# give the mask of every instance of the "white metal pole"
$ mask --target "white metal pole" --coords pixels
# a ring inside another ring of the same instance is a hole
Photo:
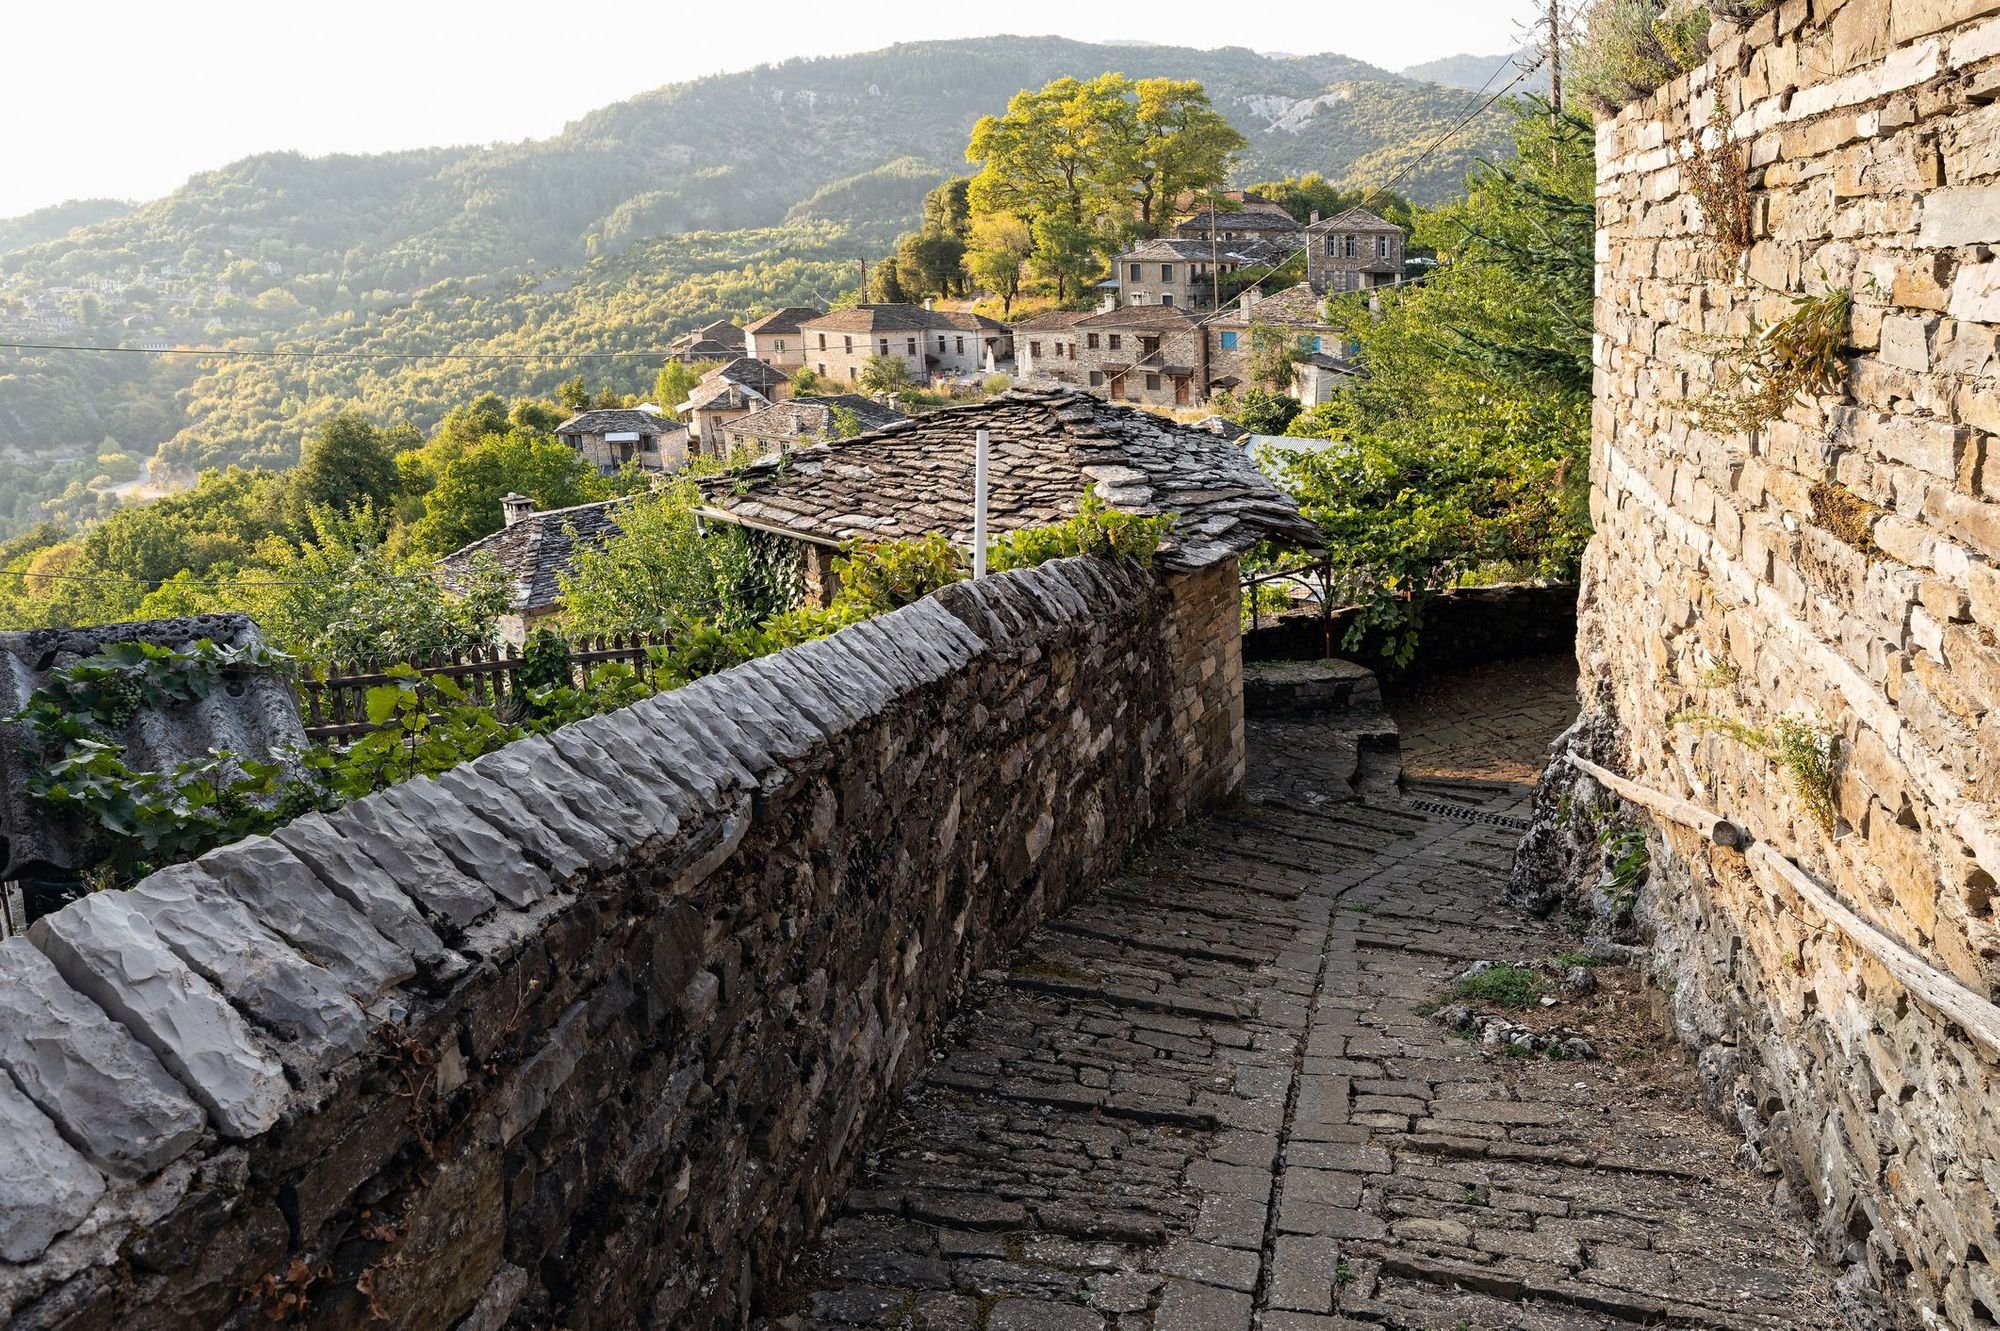
[[[989,466],[989,431],[983,428],[976,431],[974,494],[973,577],[984,578],[987,568],[987,521]]]

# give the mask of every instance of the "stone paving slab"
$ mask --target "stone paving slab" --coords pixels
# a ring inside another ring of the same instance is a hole
[[[764,1291],[762,1327],[818,1331],[882,1326],[957,1331],[1581,1331],[1656,1325],[1741,1328],[1836,1328],[1829,1281],[1763,1180],[1736,1167],[1733,1140],[1665,1081],[1640,1084],[1616,1064],[1507,1059],[1447,1032],[1419,1013],[1473,959],[1545,956],[1568,941],[1497,904],[1516,833],[1468,816],[1523,808],[1529,792],[1514,781],[1449,774],[1470,769],[1516,777],[1569,717],[1560,670],[1530,671],[1510,690],[1483,673],[1460,696],[1457,722],[1433,694],[1412,743],[1418,795],[1466,813],[1421,813],[1377,788],[1354,795],[1349,746],[1300,742],[1300,722],[1251,723],[1254,803],[1149,856],[1127,877],[1039,930],[1006,969],[981,976],[953,1033],[788,1289]],[[1482,766],[1461,750],[1482,741],[1495,751]]]

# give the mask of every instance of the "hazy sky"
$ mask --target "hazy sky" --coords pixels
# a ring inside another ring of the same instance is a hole
[[[0,0],[0,49],[9,55],[0,85],[0,218],[76,196],[157,198],[191,174],[264,150],[366,151],[547,136],[585,111],[662,84],[797,56],[870,50],[901,40],[1050,32],[1082,40],[1145,39],[1192,46],[1240,45],[1263,51],[1338,52],[1393,69],[1445,55],[1513,50],[1538,4],[1530,0],[1350,0],[1300,6],[1225,6],[1210,0],[1023,0],[841,3],[837,0],[597,0],[593,3],[437,0],[184,0],[180,5],[131,0]],[[1259,26],[1254,17],[1282,11],[1293,17]]]

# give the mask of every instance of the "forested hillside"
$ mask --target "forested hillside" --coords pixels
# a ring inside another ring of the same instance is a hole
[[[546,141],[365,156],[260,155],[195,177],[171,196],[140,207],[90,200],[0,223],[0,341],[421,353],[508,351],[545,357],[517,364],[319,358],[286,362],[0,350],[0,538],[37,517],[40,502],[67,491],[63,511],[86,516],[106,483],[129,478],[154,451],[177,471],[234,460],[284,466],[316,421],[350,401],[426,427],[471,388],[533,393],[578,372],[613,378],[623,365],[563,359],[579,350],[655,350],[692,324],[719,314],[838,296],[854,260],[918,221],[923,193],[964,164],[969,129],[1020,90],[1066,74],[1196,79],[1249,142],[1237,168],[1243,181],[1316,171],[1338,184],[1379,183],[1416,163],[1397,191],[1422,202],[1449,194],[1473,157],[1502,148],[1498,110],[1421,163],[1422,152],[1467,110],[1468,94],[1406,79],[1340,56],[1265,57],[1246,50],[1094,45],[1053,38],[999,38],[901,45],[865,55],[803,60],[671,86],[595,111]],[[628,379],[639,386],[657,367],[633,364]]]

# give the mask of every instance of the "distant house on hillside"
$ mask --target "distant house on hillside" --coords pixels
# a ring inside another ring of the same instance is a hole
[[[820,316],[822,312],[809,307],[783,307],[745,326],[746,354],[771,366],[784,369],[796,369],[806,363],[803,335],[800,328],[803,322]]]
[[[880,540],[940,533],[963,549],[971,544],[975,433],[985,427],[992,438],[989,516],[992,534],[1057,522],[1075,513],[1082,494],[1093,491],[1113,507],[1142,515],[1175,514],[1175,521],[1158,557],[1163,568],[1201,567],[1270,538],[1318,541],[1320,534],[1234,444],[1213,434],[1071,391],[1012,391],[975,406],[928,413],[875,432],[756,462],[735,474],[703,480],[704,515],[786,538],[802,552],[809,596],[823,604],[837,590],[831,563],[845,540]]]
[[[1018,321],[1013,325],[1017,380],[1046,379],[1059,383],[1081,385],[1083,380],[1077,369],[1077,346],[1081,339],[1076,326],[1092,315],[1091,311],[1057,311],[1046,312]]]
[[[1403,229],[1364,208],[1355,207],[1328,219],[1314,221],[1307,229],[1307,280],[1316,291],[1337,293],[1363,290],[1400,283],[1404,274],[1405,236]]]
[[[718,454],[726,449],[725,424],[791,396],[790,381],[782,372],[764,362],[739,356],[705,374],[687,401],[676,405],[675,411],[688,421],[692,432],[689,452]]]
[[[977,375],[1014,358],[1012,331],[1007,325],[983,316],[905,304],[876,304],[838,310],[801,322],[807,364],[824,380],[837,384],[857,382],[870,360],[878,355],[904,360],[914,383],[928,383],[932,378]]]
[[[1197,311],[1211,307],[1214,283],[1211,275],[1229,259],[1214,252],[1206,239],[1162,238],[1142,242],[1116,259],[1114,273],[1123,305],[1167,305]]]
[[[1308,284],[1302,283],[1261,299],[1255,290],[1244,292],[1234,307],[1205,320],[1209,390],[1235,390],[1250,383],[1249,363],[1258,327],[1267,327],[1294,345],[1298,353],[1289,393],[1309,407],[1327,401],[1353,374],[1345,332],[1325,319],[1324,298]]]
[[[1258,241],[1270,243],[1288,252],[1296,252],[1302,240],[1302,225],[1281,207],[1274,204],[1261,203],[1246,206],[1240,211],[1204,210],[1176,224],[1172,235],[1177,238],[1214,242],[1232,247]]]
[[[1136,305],[1110,309],[1085,317],[1074,325],[1081,344],[1071,371],[1090,392],[1109,399],[1158,406],[1190,406],[1202,395],[1202,329],[1177,306]]]
[[[717,320],[674,339],[668,346],[668,358],[686,363],[727,360],[745,355],[746,346],[745,330],[728,320]]]
[[[556,426],[556,436],[604,474],[613,473],[628,462],[635,462],[648,471],[664,474],[678,469],[687,459],[689,429],[654,409],[642,407],[631,409],[597,409],[580,413]]]
[[[504,641],[522,645],[540,622],[562,609],[560,575],[571,567],[577,545],[599,547],[620,531],[615,511],[630,500],[623,498],[537,513],[528,497],[515,493],[502,498],[504,527],[443,557],[439,564],[442,582],[448,590],[461,594],[470,588],[473,573],[484,557],[491,557],[508,580],[508,607],[497,625]]]
[[[860,394],[835,394],[799,396],[726,422],[722,428],[728,451],[746,449],[758,453],[783,452],[843,437],[842,423],[850,424],[850,433],[873,431],[909,418],[902,411]]]

